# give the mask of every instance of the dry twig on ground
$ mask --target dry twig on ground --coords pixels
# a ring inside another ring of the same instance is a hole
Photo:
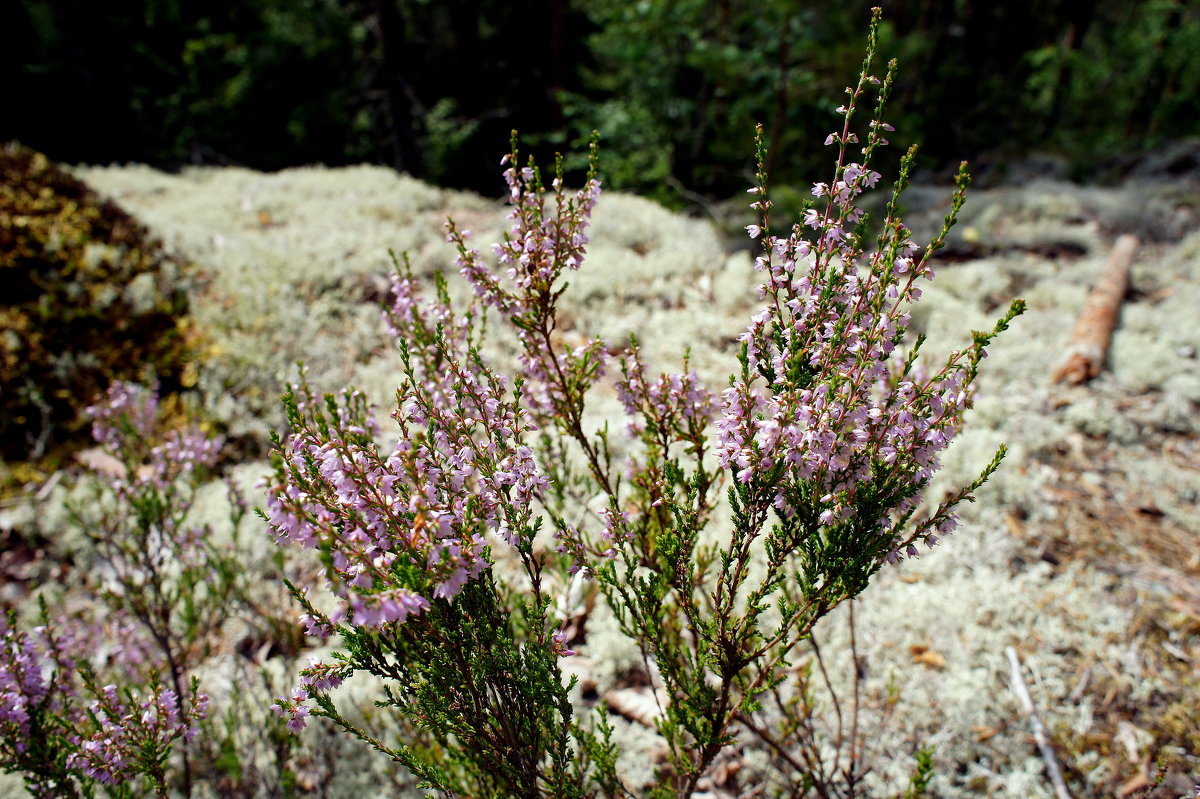
[[[1026,715],[1030,720],[1036,742],[1045,763],[1048,774],[1058,799],[1071,799],[1055,754],[1047,733],[1036,711],[1021,672],[1021,665],[1016,651],[1011,645],[1005,649],[1010,665],[1010,675],[1013,689],[1020,701]]]
[[[1062,360],[1052,373],[1053,382],[1065,381],[1078,385],[1096,377],[1104,366],[1121,305],[1128,289],[1130,268],[1139,243],[1135,235],[1125,234],[1117,239],[1100,279],[1089,295],[1083,310],[1077,320],[1072,335],[1071,342]]]

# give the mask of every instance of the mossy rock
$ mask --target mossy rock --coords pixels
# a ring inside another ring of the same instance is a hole
[[[187,273],[140,224],[112,202],[103,199],[42,154],[16,144],[0,146],[0,328],[0,457],[9,462],[37,462],[88,441],[82,410],[114,380],[157,381],[163,394],[171,394],[189,382],[190,337],[187,331]]]

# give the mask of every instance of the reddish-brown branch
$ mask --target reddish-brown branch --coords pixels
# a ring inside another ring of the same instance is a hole
[[[1135,236],[1126,234],[1118,238],[1099,281],[1088,296],[1085,306],[1077,320],[1068,349],[1051,376],[1054,382],[1067,382],[1078,385],[1096,377],[1104,366],[1122,302],[1128,289],[1130,268],[1139,243]]]

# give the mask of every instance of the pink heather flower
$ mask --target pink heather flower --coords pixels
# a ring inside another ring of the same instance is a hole
[[[290,698],[279,698],[270,706],[281,719],[287,719],[285,727],[294,734],[305,728],[307,724],[307,719],[311,713],[311,707],[304,703],[310,698],[303,688],[298,688]]]
[[[344,665],[325,663],[310,659],[309,663],[300,673],[300,684],[306,694],[314,691],[324,693],[330,691],[339,686],[348,674],[348,669]]]
[[[554,535],[557,545],[554,551],[570,556],[572,560],[568,569],[570,574],[574,575],[586,566],[587,559],[586,548],[582,536],[576,527],[569,524],[562,528],[556,529]]]
[[[577,653],[567,647],[567,641],[565,633],[560,631],[555,633],[551,636],[551,652],[561,657],[568,657],[575,656]]]
[[[0,737],[15,742],[19,752],[25,750],[30,732],[30,708],[39,705],[47,695],[49,687],[44,675],[44,656],[31,634],[11,628],[5,619],[0,616]]]
[[[299,617],[300,623],[304,626],[306,634],[312,636],[325,640],[329,638],[337,630],[328,619],[305,613]]]
[[[93,437],[99,443],[119,450],[121,440],[130,435],[145,439],[152,439],[158,408],[157,390],[130,383],[118,382],[111,385],[103,399],[84,411],[93,421]]]
[[[616,510],[612,508],[605,508],[597,513],[604,521],[602,536],[606,542],[621,542],[629,539],[631,535],[629,528],[631,521],[630,512],[623,510]]]
[[[433,592],[435,597],[446,599],[452,598],[459,593],[468,580],[469,574],[467,569],[461,566],[454,569],[447,578],[440,582]]]

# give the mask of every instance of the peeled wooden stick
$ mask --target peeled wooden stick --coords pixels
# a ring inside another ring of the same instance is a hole
[[[1104,365],[1122,301],[1128,289],[1130,267],[1139,242],[1135,235],[1123,234],[1117,240],[1098,283],[1090,293],[1074,328],[1070,346],[1051,377],[1055,383],[1065,381],[1078,385],[1096,377]]]
[[[1036,742],[1045,763],[1047,771],[1058,799],[1071,799],[1048,736],[1035,708],[1021,673],[1021,665],[1016,652],[1012,645],[1005,648],[1010,665],[1010,676],[1013,689],[1020,701],[1026,715],[1030,720]]]

